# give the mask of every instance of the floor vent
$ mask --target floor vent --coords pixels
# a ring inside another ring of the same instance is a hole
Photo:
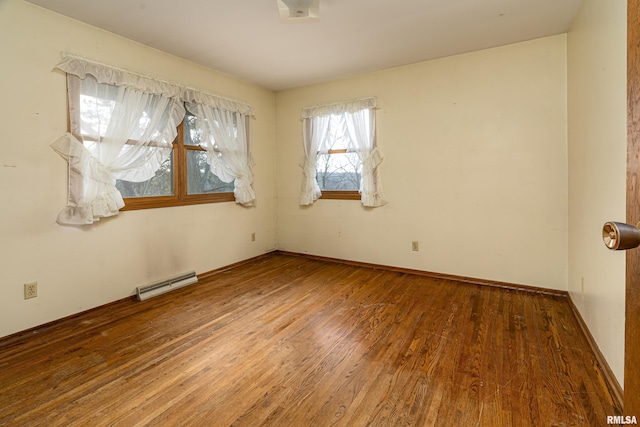
[[[198,280],[195,272],[190,272],[179,276],[152,284],[136,288],[138,301],[142,301],[150,298],[197,282]]]

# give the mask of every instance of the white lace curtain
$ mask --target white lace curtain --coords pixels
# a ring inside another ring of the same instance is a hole
[[[253,180],[252,161],[250,154],[247,133],[246,118],[243,114],[194,103],[187,103],[187,110],[197,118],[195,125],[198,132],[201,136],[201,146],[207,150],[207,161],[212,172],[221,180],[228,183],[235,180],[234,191],[236,202],[246,206],[251,206],[255,204],[255,194],[251,185]]]
[[[378,167],[384,158],[380,150],[376,147],[375,130],[375,114],[376,102],[375,98],[368,98],[349,102],[312,107],[303,109],[303,129],[304,157],[300,164],[303,170],[303,180],[300,198],[300,205],[312,205],[322,194],[316,179],[316,163],[318,153],[327,152],[327,147],[330,143],[329,128],[332,115],[337,116],[346,123],[346,131],[362,165],[362,173],[359,191],[363,206],[370,207],[378,207],[388,203],[382,189]]]
[[[173,141],[177,134],[176,128],[186,113],[180,101],[165,96],[146,93],[127,87],[118,87],[99,83],[89,74],[83,79],[68,73],[71,132],[56,140],[51,146],[69,162],[69,183],[68,206],[57,216],[60,224],[90,224],[104,217],[115,216],[124,205],[121,194],[116,188],[116,180],[121,179],[136,182],[142,182],[152,178],[159,167],[171,154]],[[93,103],[95,115],[80,114],[82,103]]]
[[[69,162],[69,187],[67,207],[61,211],[57,223],[74,225],[91,224],[101,218],[116,215],[124,205],[122,197],[115,185],[118,179],[135,182],[142,182],[150,179],[171,154],[173,141],[177,134],[176,128],[185,116],[185,102],[201,106],[203,111],[211,109],[237,114],[243,118],[254,115],[251,107],[242,103],[92,62],[76,57],[69,56],[56,67],[67,73],[69,89],[69,108],[71,131],[54,142],[51,147]],[[240,204],[249,205],[253,203],[252,174],[244,171],[240,174],[235,186],[241,185],[235,195],[241,194]],[[248,156],[248,146],[245,138],[241,152]],[[91,109],[81,108],[81,104],[91,103]],[[90,110],[93,114],[79,114],[83,110]],[[234,152],[229,156],[235,159],[238,155]],[[247,136],[243,126],[242,135]],[[229,161],[240,164],[239,160]],[[232,176],[228,171],[225,177]]]
[[[322,194],[318,183],[316,179],[316,161],[318,153],[328,132],[330,120],[330,115],[322,115],[312,119],[310,118],[303,119],[303,124],[304,128],[303,135],[303,140],[305,153],[301,165],[303,172],[303,176],[302,189],[300,199],[300,205],[304,206],[313,204]]]

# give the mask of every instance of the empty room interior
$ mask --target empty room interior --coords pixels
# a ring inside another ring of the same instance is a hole
[[[0,0],[0,109],[4,130],[0,154],[0,261],[0,425],[199,425],[349,426],[370,425],[607,425],[607,417],[621,415],[625,380],[625,255],[602,244],[602,224],[625,219],[627,130],[627,2],[598,0],[461,2],[358,0],[281,1],[163,1]],[[157,294],[139,301],[136,296],[163,282]],[[189,272],[190,284],[167,282]],[[145,98],[141,116],[128,115]]]

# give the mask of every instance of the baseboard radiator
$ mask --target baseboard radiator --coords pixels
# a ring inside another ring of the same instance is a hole
[[[143,301],[150,298],[197,282],[199,280],[194,272],[189,272],[173,278],[164,280],[159,282],[136,288],[138,301]]]

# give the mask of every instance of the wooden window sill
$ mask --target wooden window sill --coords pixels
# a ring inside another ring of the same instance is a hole
[[[322,191],[322,195],[319,199],[347,200],[361,200],[361,197],[358,191]]]

